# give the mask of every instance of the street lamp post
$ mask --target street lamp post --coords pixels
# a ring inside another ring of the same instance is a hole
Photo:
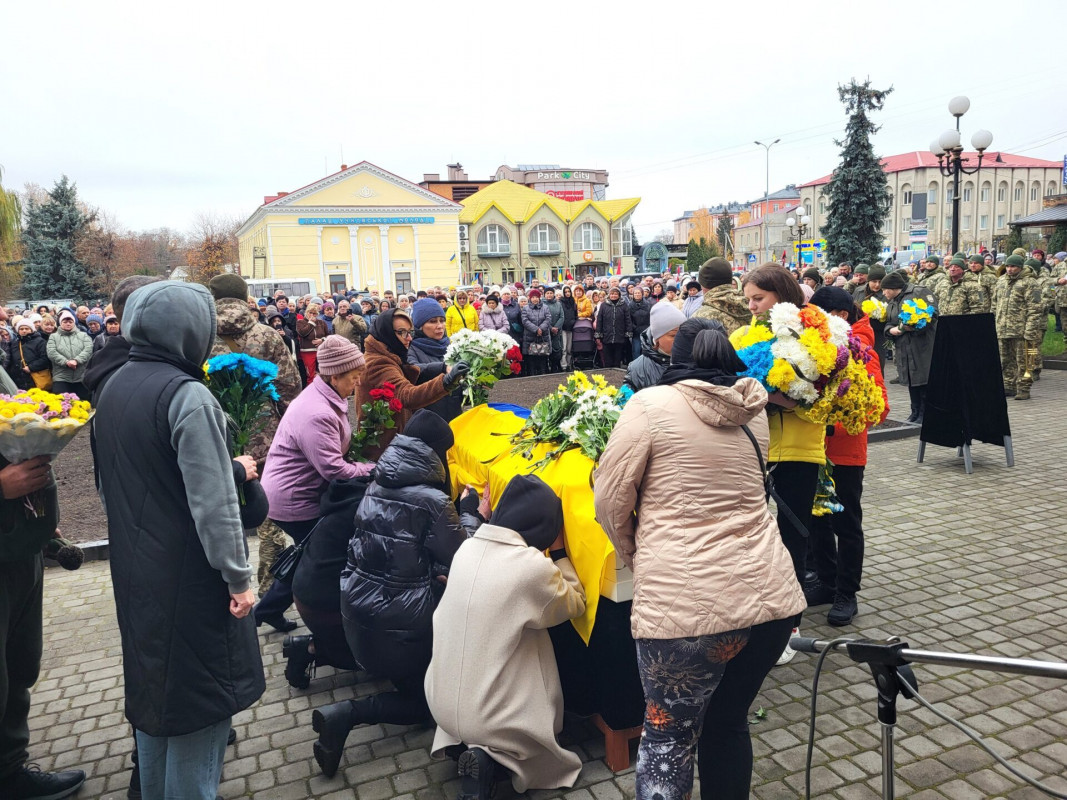
[[[972,134],[971,143],[978,155],[977,165],[969,170],[964,166],[963,150],[960,131],[960,118],[969,110],[970,102],[966,96],[957,96],[950,101],[948,107],[950,112],[956,119],[956,128],[947,130],[931,143],[930,150],[938,159],[939,172],[945,177],[953,177],[953,200],[952,253],[959,251],[960,199],[960,174],[971,175],[980,171],[984,151],[991,145],[993,138],[992,132],[982,129]]]
[[[811,224],[811,217],[803,212],[806,210],[801,206],[794,210],[800,217],[788,217],[785,224],[789,227],[791,236],[796,243],[797,261],[797,268],[799,272],[802,265],[801,254],[802,247],[801,247],[804,236]]]
[[[766,250],[766,260],[770,260],[769,248],[766,235],[767,229],[766,224],[767,208],[767,204],[769,197],[769,150],[776,144],[780,142],[780,137],[769,143],[763,143],[759,141],[753,142],[757,145],[765,148],[766,156],[765,181],[765,193],[761,216],[761,237],[762,249]]]

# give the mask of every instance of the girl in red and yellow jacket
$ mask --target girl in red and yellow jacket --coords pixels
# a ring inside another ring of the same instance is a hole
[[[826,430],[826,457],[833,465],[833,475],[837,496],[844,511],[814,518],[811,529],[811,547],[819,582],[804,589],[810,606],[834,603],[827,616],[828,624],[839,627],[849,624],[857,612],[856,594],[860,588],[864,550],[861,501],[864,470],[867,460],[867,431],[849,435],[840,424]],[[848,293],[835,287],[822,287],[816,291],[810,302],[826,311],[849,322],[853,333],[873,351],[875,344],[874,333],[868,317],[863,314]],[[865,366],[882,393],[885,406],[880,422],[888,415],[889,403],[877,354],[872,352],[873,359]]]

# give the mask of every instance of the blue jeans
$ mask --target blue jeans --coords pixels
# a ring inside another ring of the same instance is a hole
[[[154,737],[135,730],[143,800],[215,800],[221,777],[227,739],[231,725],[231,717],[227,718],[208,727],[186,735],[170,737]]]

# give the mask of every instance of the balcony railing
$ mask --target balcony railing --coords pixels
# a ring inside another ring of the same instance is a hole
[[[561,253],[561,246],[558,244],[550,244],[542,245],[530,244],[529,255],[534,256],[546,256],[557,255]]]
[[[498,244],[494,245],[484,244],[477,244],[477,254],[479,257],[490,258],[507,257],[511,255],[510,244]]]

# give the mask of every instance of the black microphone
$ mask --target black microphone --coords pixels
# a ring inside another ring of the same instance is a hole
[[[808,637],[801,637],[797,636],[790,639],[789,645],[794,651],[817,654],[821,651],[816,646],[817,639]]]

